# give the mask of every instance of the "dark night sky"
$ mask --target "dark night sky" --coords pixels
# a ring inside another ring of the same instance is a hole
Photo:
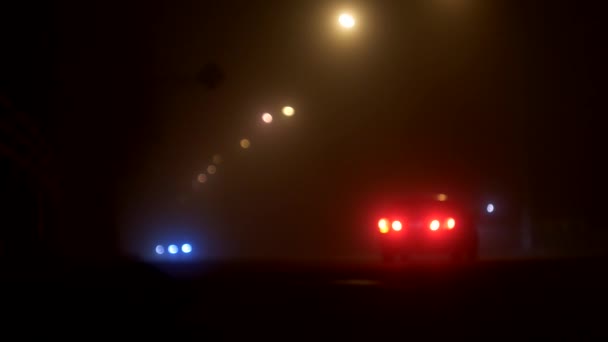
[[[234,255],[289,255],[349,253],[365,239],[363,209],[384,189],[428,182],[469,189],[478,195],[496,194],[519,204],[530,203],[538,215],[593,218],[595,200],[605,180],[599,167],[603,153],[599,127],[605,106],[601,100],[605,52],[598,6],[571,1],[509,1],[438,0],[410,2],[401,1],[347,2],[313,1],[172,1],[168,3],[103,1],[58,1],[39,7],[20,2],[2,13],[2,55],[3,89],[19,106],[39,119],[56,153],[57,171],[64,187],[62,228],[70,241],[97,242],[84,250],[97,251],[104,243],[113,244],[121,236],[129,249],[137,241],[150,241],[173,225],[195,227],[212,241],[214,253]],[[226,161],[202,191],[192,191],[192,181],[214,153],[221,153]],[[226,76],[216,89],[208,89],[197,81],[197,72],[207,63],[216,63]],[[334,20],[342,8],[351,8],[359,20],[355,32],[340,32]],[[259,115],[267,110],[277,115],[271,128],[259,124]],[[278,116],[281,105],[292,104],[298,112],[290,120]],[[252,138],[252,149],[244,153],[237,145],[243,135]]]

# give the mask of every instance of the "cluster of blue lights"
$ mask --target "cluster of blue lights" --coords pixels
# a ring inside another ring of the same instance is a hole
[[[166,249],[163,245],[158,245],[155,247],[155,251],[157,255],[162,255],[166,252],[173,255],[180,253],[180,249],[177,245],[173,244],[169,244]],[[181,252],[185,254],[188,254],[192,252],[192,247],[190,244],[186,243],[181,245]]]

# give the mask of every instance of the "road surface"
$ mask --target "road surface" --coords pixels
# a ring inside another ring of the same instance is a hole
[[[119,330],[147,334],[170,333],[173,338],[192,337],[201,340],[239,340],[256,337],[275,340],[337,339],[342,340],[376,340],[383,336],[401,336],[401,340],[412,338],[481,338],[489,340],[518,338],[529,339],[538,338],[585,339],[595,336],[608,336],[605,323],[608,300],[608,280],[606,276],[606,259],[584,259],[487,261],[474,264],[454,264],[441,261],[430,261],[399,265],[385,265],[373,263],[300,263],[292,262],[220,263],[154,266],[134,263],[92,264],[39,273],[28,277],[15,275],[3,277],[3,311],[10,314],[4,320],[4,327],[14,328],[23,323],[33,326],[50,325],[47,336],[83,336],[79,329],[116,336]],[[36,333],[36,329],[20,331],[21,336]]]

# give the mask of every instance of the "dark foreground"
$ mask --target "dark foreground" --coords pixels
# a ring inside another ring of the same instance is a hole
[[[477,337],[485,340],[546,338],[579,339],[607,336],[608,288],[606,259],[570,259],[545,261],[535,260],[482,262],[474,265],[431,262],[406,265],[299,263],[224,263],[188,265],[162,265],[158,267],[134,263],[48,267],[29,273],[23,268],[5,272],[2,283],[3,332],[15,331],[23,338],[35,335],[89,338],[100,335],[119,337],[126,333],[134,333],[140,336],[170,333],[169,338],[194,337],[200,340],[259,338],[276,340],[377,339],[388,334],[404,341],[409,338],[448,338]]]

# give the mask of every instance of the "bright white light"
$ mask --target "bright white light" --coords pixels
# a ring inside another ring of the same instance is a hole
[[[355,24],[355,20],[353,16],[349,14],[344,13],[339,16],[338,20],[341,26],[348,29],[352,28]]]
[[[155,249],[156,254],[160,255],[164,254],[165,251],[163,246],[161,245],[157,245]]]
[[[399,221],[394,221],[393,220],[392,225],[393,230],[397,231],[401,231],[402,229],[402,223]]]
[[[168,246],[168,251],[170,254],[174,254],[178,253],[179,250],[177,246],[172,244]]]
[[[487,205],[486,209],[487,213],[493,213],[495,209],[494,205],[491,203]]]
[[[433,231],[437,231],[440,227],[440,222],[437,220],[433,220],[430,225],[430,229]]]
[[[190,244],[186,243],[187,244],[183,244],[181,248],[182,252],[187,254],[191,252],[192,250],[192,246]]]
[[[264,113],[262,116],[262,120],[266,123],[271,123],[273,120],[273,118],[271,114],[269,113]]]
[[[286,116],[293,116],[295,113],[295,109],[293,107],[289,106],[286,106],[282,108],[282,113]]]

